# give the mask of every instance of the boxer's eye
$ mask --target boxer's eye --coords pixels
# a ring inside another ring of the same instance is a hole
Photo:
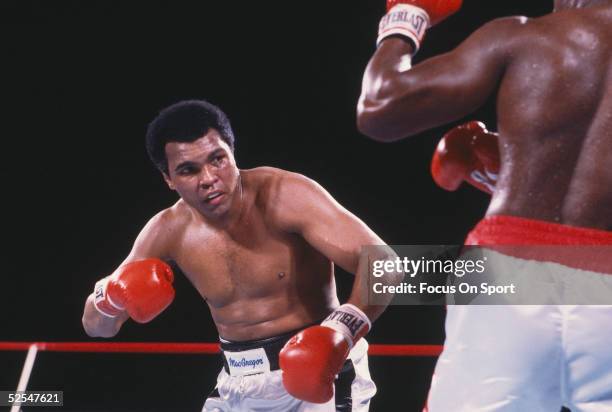
[[[178,174],[182,176],[192,175],[192,174],[196,173],[196,169],[192,167],[184,167],[178,170]]]
[[[217,166],[221,165],[224,158],[224,156],[222,155],[218,155],[214,157],[213,158],[211,162],[213,165]]]

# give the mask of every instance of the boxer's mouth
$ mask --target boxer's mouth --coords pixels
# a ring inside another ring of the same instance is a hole
[[[204,199],[204,202],[210,204],[217,204],[221,201],[224,194],[222,191],[214,191],[207,194]]]

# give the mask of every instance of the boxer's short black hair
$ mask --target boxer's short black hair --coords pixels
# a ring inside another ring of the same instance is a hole
[[[222,138],[228,145],[233,152],[234,148],[234,135],[228,117],[220,108],[204,100],[189,100],[178,102],[161,110],[155,119],[149,124],[146,135],[146,149],[151,160],[159,170],[168,175],[168,166],[165,147],[168,142],[193,142],[207,133],[211,128],[217,130]]]

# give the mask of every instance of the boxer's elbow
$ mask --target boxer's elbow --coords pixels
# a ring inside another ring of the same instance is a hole
[[[360,106],[358,107],[357,118],[357,127],[359,132],[375,141],[384,142],[392,141],[392,136],[385,132],[385,123],[380,121],[380,112],[376,109],[370,106]]]
[[[418,119],[414,114],[418,107],[418,91],[404,82],[401,87],[393,82],[383,82],[377,90],[362,95],[359,101],[357,109],[357,127],[360,132],[374,140],[381,142],[393,142],[417,134],[421,129]]]
[[[378,262],[378,265],[385,268],[384,272],[385,276],[380,280],[386,285],[390,286],[394,285],[395,286],[400,284],[404,278],[404,273],[398,265],[398,263],[401,259],[392,247],[383,244],[375,247],[367,247],[367,262]]]
[[[373,140],[380,142],[393,142],[408,137],[412,135],[411,131],[403,121],[398,121],[397,117],[393,111],[382,102],[377,104],[365,105],[358,109],[357,118],[357,127],[360,132]]]
[[[397,286],[401,284],[405,277],[405,273],[399,268],[395,264],[393,270],[387,271],[385,280],[387,285]],[[383,255],[382,260],[395,263],[399,261],[400,257],[396,253],[391,247],[387,246],[384,251]]]

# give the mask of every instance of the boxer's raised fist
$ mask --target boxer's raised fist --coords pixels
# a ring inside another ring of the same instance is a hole
[[[413,54],[417,52],[424,37],[426,29],[431,26],[436,24],[459,10],[462,4],[462,0],[387,0],[387,13],[380,21],[377,41],[377,45],[390,36],[401,36],[406,38],[413,43]]]
[[[300,332],[289,340],[280,353],[279,361],[282,372],[283,385],[289,394],[296,398],[313,403],[324,403],[330,400],[334,394],[333,384],[336,376],[341,370],[354,343],[367,333],[371,325],[366,315],[356,307],[350,304],[346,304],[333,311],[320,326],[312,326]]]
[[[427,14],[429,18],[431,27],[458,11],[462,5],[462,0],[387,0],[387,13],[395,6],[399,4],[408,4],[423,9]]]
[[[498,145],[498,135],[487,130],[484,124],[475,120],[466,124],[458,126],[450,130],[440,141],[434,153],[431,166],[431,173],[436,183],[445,190],[453,191],[457,189],[464,180],[475,187],[490,194],[494,191],[500,167],[500,159]]]
[[[152,258],[131,262],[120,267],[116,273],[98,282],[94,290],[94,305],[104,316],[115,317],[125,310],[131,318],[140,323],[145,323],[150,321],[168,307],[174,298],[175,294],[172,284],[174,278],[173,273],[169,265],[159,259]]]

